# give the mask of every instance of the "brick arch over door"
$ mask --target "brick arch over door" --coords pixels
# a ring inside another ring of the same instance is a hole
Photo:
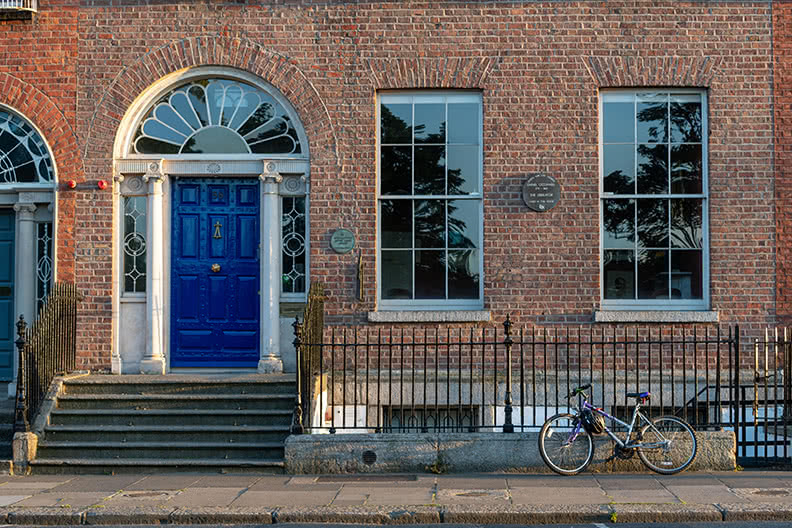
[[[0,73],[0,103],[19,113],[39,130],[51,150],[56,169],[56,181],[82,180],[84,171],[77,140],[71,125],[59,107],[44,93],[31,84],[6,73]],[[74,228],[75,194],[71,192],[58,192],[57,197],[58,216],[56,240],[57,280],[74,281]]]

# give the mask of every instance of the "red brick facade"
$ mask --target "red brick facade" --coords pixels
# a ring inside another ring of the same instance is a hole
[[[598,134],[598,92],[603,88],[686,87],[707,89],[709,114],[710,297],[721,322],[760,328],[792,313],[788,214],[791,141],[782,127],[792,121],[788,49],[792,46],[792,5],[780,2],[583,1],[579,2],[440,2],[256,1],[243,4],[208,2],[77,1],[44,3],[34,21],[0,22],[1,41],[15,43],[0,53],[0,103],[14,107],[40,128],[54,150],[60,178],[92,183],[113,178],[113,143],[130,104],[153,83],[174,72],[199,65],[227,66],[255,74],[281,91],[296,109],[307,133],[311,154],[311,275],[329,288],[328,311],[333,320],[362,322],[376,306],[376,93],[386,89],[473,89],[482,91],[484,151],[484,306],[498,322],[509,312],[517,323],[589,322],[600,305],[600,248]],[[112,193],[93,184],[59,194],[58,278],[74,278],[87,297],[81,308],[80,352],[84,367],[109,368],[112,337]],[[547,213],[530,212],[521,201],[521,185],[531,172],[546,172],[561,182],[561,202]],[[362,301],[357,300],[358,252],[338,256],[329,249],[330,232],[342,227],[356,233],[363,267]],[[779,147],[773,158],[773,118]]]

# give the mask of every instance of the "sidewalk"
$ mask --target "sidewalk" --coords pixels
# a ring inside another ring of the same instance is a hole
[[[792,520],[792,472],[745,471],[724,473],[685,473],[675,476],[608,474],[584,474],[579,476],[478,474],[462,475],[340,475],[324,476],[185,474],[147,475],[82,475],[0,476],[0,522],[11,524],[140,524],[332,522],[385,524],[428,523],[520,523],[693,521]]]

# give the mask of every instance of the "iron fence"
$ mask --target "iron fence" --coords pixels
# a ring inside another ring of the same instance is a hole
[[[55,283],[39,313],[37,319],[29,328],[21,314],[17,326],[17,344],[19,355],[17,382],[15,421],[14,428],[15,432],[24,432],[29,430],[29,425],[38,411],[50,385],[55,376],[75,369],[76,353],[77,305],[81,297],[74,285],[67,283]]]
[[[441,329],[395,328],[385,329],[330,327],[310,341],[298,333],[297,348],[302,379],[302,429],[313,433],[468,431],[536,431],[549,416],[569,409],[567,395],[573,387],[592,382],[592,403],[606,407],[616,416],[626,414],[629,403],[625,394],[636,389],[652,392],[650,415],[678,414],[699,429],[730,427],[739,402],[739,331],[738,327],[592,326],[513,330],[508,317],[502,327]]]

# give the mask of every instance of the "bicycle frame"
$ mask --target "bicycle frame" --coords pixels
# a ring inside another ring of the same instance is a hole
[[[604,430],[609,437],[623,449],[631,449],[635,448],[650,449],[664,448],[668,446],[668,442],[659,430],[656,429],[652,423],[645,415],[640,412],[641,403],[637,402],[633,410],[632,420],[629,424],[621,420],[590,404],[581,393],[579,397],[578,414],[584,410],[588,410],[608,419],[611,423],[615,422],[628,429],[624,441],[621,439],[605,425]],[[635,443],[631,442],[633,431],[636,430],[636,422],[640,417],[641,421],[638,425],[645,422],[664,441],[649,443]],[[568,443],[572,443],[582,428],[582,424],[580,420],[570,435]]]

